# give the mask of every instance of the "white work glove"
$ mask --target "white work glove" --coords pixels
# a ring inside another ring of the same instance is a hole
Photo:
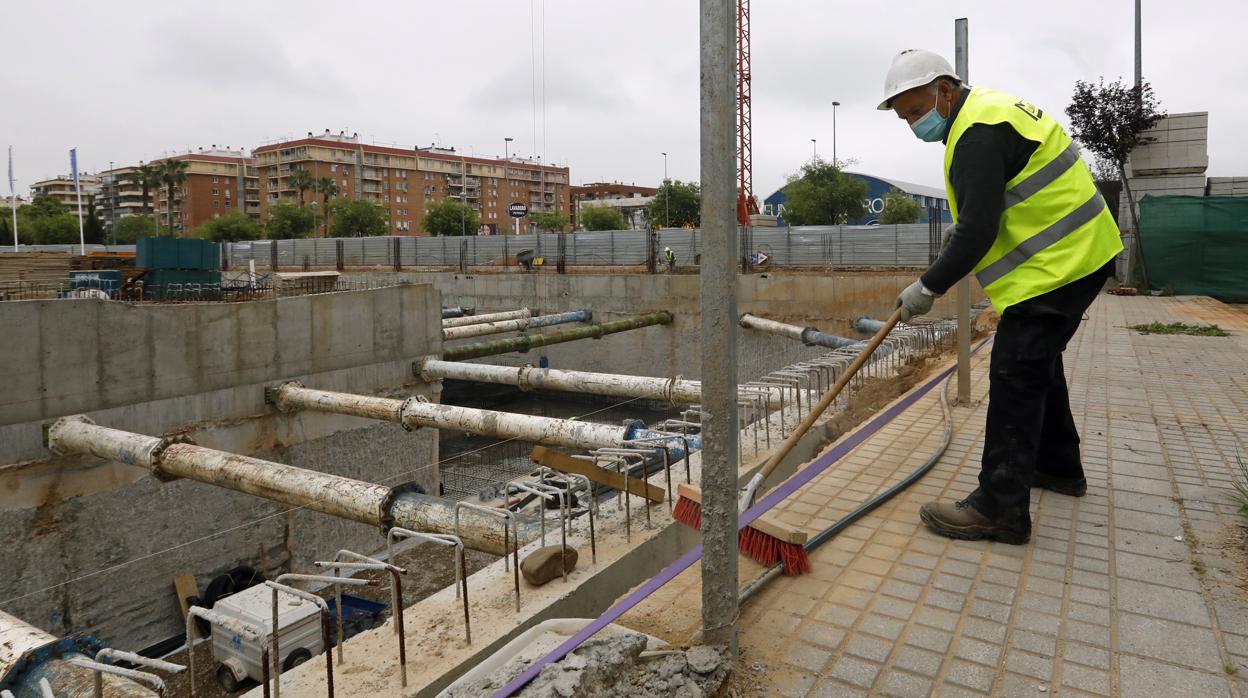
[[[908,322],[914,317],[924,315],[930,311],[935,299],[939,295],[924,287],[920,280],[916,280],[902,291],[896,300],[895,308],[902,308],[901,321]]]

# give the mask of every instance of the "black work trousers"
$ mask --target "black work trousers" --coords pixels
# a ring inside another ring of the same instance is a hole
[[[1080,438],[1070,410],[1068,390],[1061,355],[1112,270],[1112,261],[1097,272],[1041,295],[1008,307],[1001,316],[991,353],[989,398],[985,438],[978,488],[968,497],[973,508],[998,523],[1030,532],[1029,493],[1034,472],[1041,471],[1064,480],[1084,477],[1079,448]]]

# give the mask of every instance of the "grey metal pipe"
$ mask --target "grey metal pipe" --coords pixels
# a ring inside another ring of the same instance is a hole
[[[465,315],[461,314],[452,318],[443,319],[442,328],[458,327],[466,325],[481,324],[499,321],[526,318],[531,317],[531,310],[527,308],[479,315]]]
[[[747,313],[740,317],[739,324],[744,327],[787,337],[798,340],[809,346],[823,346],[833,349],[857,344],[859,340],[839,336],[822,332],[813,327],[801,327],[760,317]]]
[[[443,341],[449,341],[487,335],[526,330],[541,327],[567,323],[588,321],[592,316],[588,310],[582,309],[563,313],[533,317],[503,320],[491,322],[449,327],[444,327],[442,331]]]
[[[666,401],[676,404],[698,404],[701,400],[701,382],[684,380],[679,377],[669,378],[561,370],[528,366],[516,367],[446,361],[430,357],[414,364],[414,370],[425,382],[447,379],[482,382],[516,386],[525,391],[540,389],[627,398],[640,398]],[[778,399],[780,391],[776,390],[773,399]]]
[[[544,346],[590,338],[600,338],[608,334],[642,328],[654,325],[664,325],[672,322],[673,316],[665,310],[647,314],[603,323],[597,323],[559,332],[540,334],[530,334],[463,345],[444,349],[442,356],[444,360],[462,360],[517,351],[523,352]]]
[[[873,334],[880,331],[886,324],[882,321],[876,320],[866,316],[861,316],[855,320],[855,329],[860,332],[869,334]]]
[[[100,426],[83,416],[59,418],[48,431],[48,445],[55,453],[86,453],[105,460],[120,461],[129,448],[150,454],[146,460],[129,464],[147,468],[162,479],[185,478],[253,495],[291,506],[303,508],[383,528],[395,525],[414,530],[435,533],[455,532],[453,505],[439,498],[283,464]],[[504,538],[492,522],[472,520],[460,530],[465,546],[498,555],[504,551]],[[531,540],[531,525],[518,532],[522,541]]]
[[[628,427],[597,424],[583,421],[558,419],[431,403],[417,399],[402,400],[313,390],[292,382],[284,384],[276,390],[278,408],[286,412],[307,409],[399,422],[408,428],[429,427],[481,434],[504,439],[514,438],[538,443],[589,449],[607,446],[621,446],[628,437]]]
[[[457,307],[443,307],[441,310],[441,317],[445,319],[462,317],[464,314],[463,308]]]

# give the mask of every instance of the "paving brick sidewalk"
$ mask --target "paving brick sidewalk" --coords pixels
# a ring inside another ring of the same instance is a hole
[[[1081,433],[1090,493],[1080,499],[1033,491],[1033,539],[1027,546],[945,540],[918,524],[917,508],[933,498],[960,499],[975,487],[984,429],[988,351],[973,360],[973,407],[953,407],[954,436],[946,455],[924,479],[812,554],[813,574],[777,580],[743,607],[741,642],[747,676],[754,661],[767,666],[756,678],[769,695],[995,695],[1248,696],[1248,613],[1248,592],[1240,589],[1244,543],[1232,482],[1237,456],[1248,451],[1248,315],[1208,299],[1100,297],[1065,354],[1073,410]],[[939,444],[945,426],[938,391],[932,392],[777,509],[786,520],[815,532],[918,467]],[[1125,326],[1154,320],[1216,323],[1234,334],[1229,338],[1141,335]],[[695,568],[653,598],[655,606],[697,596]],[[760,570],[743,560],[743,583]]]

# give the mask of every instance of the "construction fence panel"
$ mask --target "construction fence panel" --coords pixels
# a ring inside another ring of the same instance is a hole
[[[589,232],[480,236],[399,237],[397,262],[404,267],[515,265],[517,255],[527,252],[534,257],[544,257],[546,265],[556,265],[560,252],[559,237],[564,236],[563,253],[568,266],[633,266],[647,263],[650,233],[644,229]],[[816,266],[910,267],[926,265],[933,250],[928,224],[886,226],[804,226],[780,228],[756,228],[742,231],[742,253],[764,253],[770,266]],[[331,267],[337,264],[340,241],[344,266],[392,267],[396,264],[394,236],[383,237],[239,242],[226,244],[225,254],[232,269],[244,266],[253,259],[259,267],[271,264],[271,246],[276,244],[278,264],[282,266],[304,266]],[[702,252],[702,237],[699,229],[662,229],[655,232],[658,253],[670,246],[679,265],[696,265]]]

